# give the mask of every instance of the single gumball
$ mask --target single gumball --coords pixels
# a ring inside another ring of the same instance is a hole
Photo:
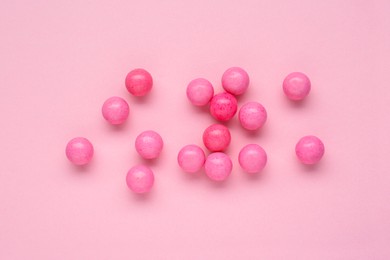
[[[71,162],[76,165],[84,165],[88,164],[91,160],[93,156],[94,152],[94,150],[93,146],[89,140],[83,137],[76,137],[69,141],[66,147],[66,155],[70,162]]]
[[[152,188],[154,183],[154,174],[152,170],[148,167],[144,165],[139,165],[131,168],[128,172],[126,177],[126,181],[127,185],[132,191],[136,193],[141,194],[149,192]]]
[[[234,67],[227,69],[224,73],[222,77],[222,85],[225,90],[226,91],[234,95],[240,95],[244,93],[247,89],[249,85],[249,77],[247,72],[241,68],[239,67]]]
[[[309,164],[307,165],[315,164],[320,161],[324,154],[325,150],[324,144],[323,143],[318,137],[309,135],[310,136],[305,136],[300,139],[296,145],[295,149],[298,159],[304,164]]]
[[[127,89],[132,95],[137,96],[144,96],[149,92],[151,91],[153,84],[153,80],[151,74],[145,70],[140,68],[132,70],[128,73],[125,80],[125,84]]]
[[[205,162],[205,154],[203,150],[199,146],[195,145],[185,145],[180,151],[177,158],[179,166],[183,169],[183,171],[190,173],[195,173],[201,170]]]
[[[210,106],[210,112],[212,116],[216,119],[220,121],[227,121],[231,119],[236,114],[237,110],[237,99],[232,94],[226,93],[219,93],[221,94],[217,94],[211,99]]]
[[[205,164],[205,170],[206,174],[211,180],[219,182],[226,180],[230,175],[233,167],[232,162],[229,156],[224,153],[220,152],[214,152],[216,153],[211,153],[207,158]]]
[[[208,150],[212,152],[223,151],[228,147],[231,141],[231,135],[229,129],[225,126],[221,124],[214,124],[205,129],[205,130],[203,134],[203,140],[204,144]]]

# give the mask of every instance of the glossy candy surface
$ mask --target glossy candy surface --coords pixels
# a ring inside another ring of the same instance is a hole
[[[102,107],[102,114],[106,121],[108,121],[110,124],[117,125],[124,123],[128,117],[129,113],[129,106],[128,104],[123,98],[114,96],[110,98],[105,101]]]
[[[84,165],[90,162],[92,158],[94,153],[94,149],[92,143],[87,139],[83,137],[76,137],[69,141],[66,147],[66,155],[70,162],[71,161],[73,164],[78,165]]]
[[[235,97],[231,94],[229,93],[219,93],[214,96],[211,100],[210,105],[210,112],[212,116],[216,119],[220,121],[227,121],[229,120],[236,114],[237,110],[237,101]]]
[[[125,80],[125,84],[127,89],[132,95],[137,96],[144,96],[149,92],[151,91],[153,84],[153,80],[151,74],[145,70],[140,68],[132,70],[128,73]]]
[[[286,77],[283,82],[283,90],[285,94],[290,100],[297,101],[304,99],[309,93],[311,89],[311,84],[310,80],[304,73],[298,72],[293,72],[286,76]]]
[[[183,169],[183,171],[190,173],[194,173],[199,171],[204,165],[205,161],[205,154],[203,150],[199,146],[195,145],[185,145],[180,151],[177,158],[179,166]]]
[[[230,175],[233,167],[232,162],[229,156],[224,153],[220,152],[214,152],[216,153],[211,153],[207,158],[205,164],[205,171],[207,176],[212,180],[217,182],[226,180]]]
[[[143,132],[137,136],[135,143],[135,147],[138,153],[145,159],[153,159],[158,157],[161,152],[163,148],[163,141],[161,137],[158,133],[154,131],[149,130]]]
[[[212,85],[208,80],[202,78],[198,78],[193,80],[188,84],[186,92],[187,96],[187,97],[192,104],[196,106],[203,106],[207,105],[210,101],[214,94],[214,89]]]
[[[222,85],[225,90],[226,91],[234,95],[240,95],[244,93],[247,89],[249,85],[249,77],[247,72],[243,69],[239,67],[231,67],[225,71],[222,77]]]
[[[310,136],[305,136],[300,139],[296,145],[295,149],[298,159],[304,164],[310,164],[308,165],[314,164],[320,161],[323,156],[325,152],[325,148],[323,143],[319,138],[315,136],[309,135]]]
[[[154,184],[154,174],[152,170],[148,167],[144,165],[139,165],[132,167],[128,172],[126,177],[126,181],[127,185],[133,192],[138,193],[140,194],[149,192],[152,188]]]

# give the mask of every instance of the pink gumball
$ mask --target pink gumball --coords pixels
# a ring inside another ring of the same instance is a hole
[[[207,80],[202,78],[198,78],[193,80],[188,84],[186,92],[188,98],[193,105],[198,106],[203,106],[207,105],[213,96],[214,94],[214,90],[212,84]]]
[[[263,126],[267,119],[267,113],[265,109],[260,103],[256,102],[248,102],[242,106],[239,112],[239,120],[243,128],[247,129],[248,130],[257,130]]]
[[[293,72],[286,76],[286,77],[283,82],[283,89],[285,94],[290,100],[297,101],[304,99],[309,93],[311,89],[311,83],[308,77],[304,74],[300,72]]]
[[[104,118],[110,123],[114,125],[118,125],[124,123],[128,117],[129,113],[129,106],[128,104],[123,98],[119,97],[111,97],[104,102],[102,109],[102,113]]]
[[[264,149],[260,146],[256,144],[249,144],[242,148],[239,154],[239,163],[243,170],[249,173],[257,173],[263,170],[267,162],[267,155]]]
[[[126,181],[127,185],[133,192],[138,193],[140,194],[149,192],[152,188],[154,183],[154,175],[151,169],[148,167],[144,165],[139,165],[131,168],[128,172],[126,177]]]
[[[137,96],[144,96],[149,92],[151,91],[153,84],[153,80],[151,74],[145,70],[140,68],[132,70],[128,73],[125,80],[125,84],[127,89],[132,95]]]
[[[70,162],[71,161],[73,164],[78,165],[84,165],[88,163],[89,163],[92,158],[94,153],[94,149],[93,146],[89,140],[83,137],[77,137],[69,141],[66,147],[66,155]]]
[[[324,144],[323,143],[318,137],[308,135],[310,136],[305,136],[300,139],[296,145],[295,150],[298,158],[303,164],[307,164],[309,165],[314,164],[320,161],[324,154],[325,150]]]
[[[216,119],[220,121],[227,121],[229,120],[236,114],[237,110],[237,100],[232,94],[226,93],[219,93],[221,94],[217,94],[211,99],[210,106],[210,112],[212,116]]]
[[[231,173],[233,165],[231,160],[229,156],[224,153],[220,152],[214,152],[216,153],[211,153],[207,158],[205,164],[205,170],[206,174],[211,180],[216,181],[218,182],[223,181],[228,178]]]
[[[137,136],[135,144],[135,147],[138,153],[145,159],[153,159],[158,157],[162,150],[163,146],[163,141],[161,137],[157,132],[149,130],[150,131],[145,131],[141,133],[141,134]]]
[[[180,150],[180,151],[177,158],[179,166],[186,172],[190,173],[194,173],[199,171],[203,166],[205,162],[205,154],[203,150],[198,146],[196,145],[188,145],[184,147]]]
[[[222,85],[225,90],[230,93],[234,95],[240,95],[244,93],[247,89],[249,85],[249,77],[246,71],[239,67],[232,67],[225,71],[222,77]]]
[[[231,135],[229,129],[225,126],[221,124],[214,124],[205,129],[205,130],[203,134],[203,140],[204,144],[209,151],[213,152],[222,151],[226,149],[229,145],[231,141]]]

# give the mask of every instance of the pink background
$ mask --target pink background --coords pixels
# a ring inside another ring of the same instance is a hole
[[[390,259],[390,137],[389,105],[390,101],[390,1],[211,1],[207,0],[187,1],[26,1],[2,0],[0,4],[0,145],[0,259]],[[202,174],[191,177],[181,172],[176,163],[177,151],[187,143],[201,144],[202,131],[213,121],[206,111],[192,107],[186,99],[185,89],[188,82],[195,77],[205,77],[214,84],[217,92],[221,91],[220,76],[229,66],[243,66],[251,77],[250,89],[238,102],[258,100],[268,109],[269,119],[261,133],[250,134],[241,129],[236,118],[229,124],[233,140],[228,152],[234,163],[233,173],[226,183],[217,186]],[[159,160],[149,163],[157,176],[153,193],[143,197],[134,196],[126,187],[125,176],[130,166],[142,162],[133,147],[136,134],[148,129],[158,130],[166,143]],[[241,171],[236,158],[240,148],[249,143],[258,143],[268,151],[269,162],[262,175],[251,179]],[[321,163],[314,167],[302,167],[295,158],[294,145],[305,134],[318,135],[325,142],[326,154]],[[284,98],[281,87],[284,76],[293,71],[304,71],[312,80],[312,92],[306,101],[297,106]],[[64,151],[67,140],[80,135],[89,138],[95,146],[95,158],[89,167],[78,169],[67,161]],[[125,97],[129,101],[131,113],[128,123],[120,128],[111,127],[103,120],[100,110],[104,100],[113,95]],[[153,91],[145,99],[136,99],[125,92],[124,81],[127,71],[140,66],[150,71],[155,82]]]

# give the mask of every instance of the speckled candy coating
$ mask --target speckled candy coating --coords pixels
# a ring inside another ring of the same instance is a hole
[[[111,124],[116,125],[124,123],[128,117],[129,113],[129,106],[128,104],[123,98],[114,96],[110,98],[105,101],[102,107],[102,114],[106,121],[107,121]]]
[[[140,194],[149,192],[153,186],[154,182],[154,175],[152,170],[148,167],[144,165],[139,165],[131,168],[128,172],[126,177],[126,181],[127,185],[133,192],[138,193]]]
[[[161,137],[158,133],[154,131],[149,130],[143,132],[137,136],[135,144],[135,147],[138,153],[145,159],[153,159],[158,157],[162,150],[163,146],[163,141]]]
[[[203,78],[199,78],[192,80],[188,85],[186,91],[187,96],[189,100],[193,105],[198,106],[203,106],[207,105],[213,96],[214,94],[214,89],[211,83],[207,80]]]
[[[231,173],[233,165],[231,160],[229,156],[224,153],[220,152],[214,152],[216,153],[211,153],[207,158],[205,164],[205,170],[206,174],[211,180],[216,181],[223,181],[228,178]]]
[[[290,100],[297,101],[304,99],[309,93],[311,88],[311,83],[309,78],[304,74],[300,72],[293,72],[286,76],[286,77],[283,82],[283,89],[285,94]]]
[[[295,150],[298,158],[303,164],[307,164],[309,165],[314,164],[320,161],[324,154],[325,150],[324,144],[323,143],[319,138],[315,136],[309,135],[310,136],[305,136],[300,139],[296,145]]]
[[[177,158],[179,166],[186,172],[190,173],[194,173],[199,171],[203,166],[205,162],[205,154],[203,150],[203,149],[196,145],[185,145],[180,151]]]
[[[204,144],[209,151],[213,152],[222,151],[226,149],[229,145],[231,141],[231,135],[229,129],[225,126],[221,124],[214,124],[205,129],[205,130],[203,134],[203,140]]]
[[[260,146],[256,144],[249,144],[242,148],[239,154],[239,163],[243,170],[251,174],[261,172],[265,166],[267,162],[267,155],[264,149]]]
[[[239,112],[239,120],[242,127],[248,130],[257,130],[263,126],[267,119],[267,113],[265,109],[260,103],[256,102],[248,102],[242,106]]]
[[[92,158],[94,153],[94,149],[93,146],[89,140],[83,137],[77,137],[75,138],[70,140],[67,145],[66,148],[66,155],[67,157],[73,164],[78,165],[84,165],[88,163],[89,163]]]
[[[222,85],[225,90],[230,93],[234,95],[240,95],[244,93],[247,89],[249,85],[249,77],[247,72],[241,68],[239,67],[234,67],[227,69],[224,73],[222,77]]]
[[[212,99],[210,103],[210,112],[212,116],[216,119],[220,121],[227,121],[231,119],[235,114],[237,111],[237,101],[235,97],[231,94],[227,93],[219,93],[221,94],[216,94]]]
[[[125,80],[125,84],[127,89],[132,95],[137,96],[143,96],[147,94],[152,88],[153,84],[153,80],[151,74],[145,70],[140,68],[132,70],[128,73]]]

